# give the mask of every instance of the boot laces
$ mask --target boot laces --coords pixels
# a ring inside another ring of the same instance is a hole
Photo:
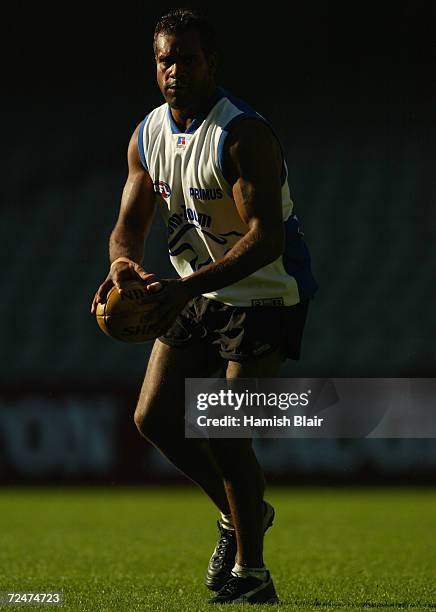
[[[225,559],[227,555],[231,553],[233,556],[232,545],[235,537],[234,533],[227,529],[221,528],[220,531],[221,534],[214,553],[213,558],[213,562],[219,562]]]

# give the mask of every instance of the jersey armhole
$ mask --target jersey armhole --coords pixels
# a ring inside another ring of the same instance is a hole
[[[144,147],[143,135],[145,124],[149,116],[148,114],[141,123],[138,132],[138,151],[140,159],[141,162],[145,170],[148,171],[148,167],[145,156]]]
[[[282,157],[281,182],[281,186],[283,186],[287,178],[287,169],[283,149],[279,139],[278,138],[270,123],[257,113],[241,113],[232,119],[223,129],[218,142],[217,153],[217,159],[220,170],[225,180],[230,184],[230,174],[228,168],[226,168],[224,157],[224,147],[227,137],[235,126],[235,125],[244,120],[251,119],[257,120],[265,124],[269,128],[276,139],[279,145]]]

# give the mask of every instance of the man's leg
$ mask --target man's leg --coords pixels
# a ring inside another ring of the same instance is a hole
[[[252,447],[252,441],[248,439],[210,439],[212,450],[224,478],[224,483],[231,510],[237,541],[237,549],[236,562],[241,565],[253,568],[259,568],[263,566],[264,507],[263,498],[265,483],[263,474]],[[230,361],[227,368],[227,379],[246,378],[273,378],[278,376],[282,360],[281,351],[279,350],[263,358],[249,360],[242,363]]]
[[[263,561],[263,538],[268,522],[263,500],[264,486],[264,477],[254,453],[250,439],[211,439],[211,447],[224,478],[225,487],[230,506],[237,542],[236,562],[229,577],[215,597],[210,599],[208,603],[276,603],[278,599],[269,571],[265,567]],[[239,363],[230,361],[227,368],[227,379],[273,377],[278,375],[282,358],[281,350],[267,356]]]
[[[229,514],[230,510],[223,482],[223,478],[211,450],[209,441],[205,439],[186,439],[184,418],[185,402],[185,378],[196,377],[209,377],[224,362],[212,352],[211,348],[198,344],[185,348],[174,348],[156,340],[151,354],[134,417],[139,432],[156,447],[180,470],[189,478],[200,486],[212,500],[222,513]]]

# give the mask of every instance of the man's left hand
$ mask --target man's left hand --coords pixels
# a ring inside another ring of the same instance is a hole
[[[155,310],[150,311],[147,322],[151,330],[158,336],[164,334],[174,322],[177,316],[183,309],[187,303],[192,297],[188,293],[185,285],[178,279],[166,279],[158,281],[163,287],[162,289],[154,288],[152,284],[147,287],[153,302],[159,303]]]

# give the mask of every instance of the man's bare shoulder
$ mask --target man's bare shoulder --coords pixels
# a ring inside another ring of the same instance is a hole
[[[243,168],[259,169],[262,166],[274,166],[280,171],[282,163],[282,156],[280,144],[272,129],[264,120],[250,117],[247,117],[238,122],[231,131],[226,139],[223,152],[224,163],[233,183],[241,173]]]
[[[231,130],[226,140],[227,147],[230,147],[236,144],[241,144],[245,146],[255,145],[257,143],[270,143],[277,142],[277,139],[271,127],[263,119],[254,117],[246,117],[237,122],[235,126]]]
[[[146,171],[141,161],[139,151],[139,144],[138,140],[142,122],[142,120],[135,128],[131,136],[128,147],[128,163],[130,171],[134,170],[139,171]]]

